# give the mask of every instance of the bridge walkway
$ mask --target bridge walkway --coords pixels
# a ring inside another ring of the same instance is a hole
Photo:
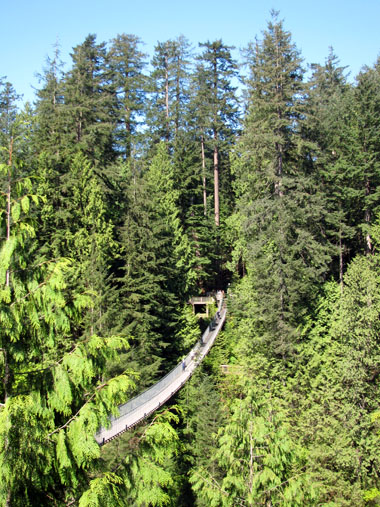
[[[192,375],[195,370],[210,350],[225,321],[227,309],[222,298],[218,306],[218,310],[212,321],[203,334],[201,338],[191,350],[184,360],[179,363],[175,368],[154,385],[124,404],[119,406],[119,417],[110,417],[110,424],[108,428],[101,428],[95,436],[97,442],[102,445],[115,438],[126,431],[130,429],[158,409],[176,393]]]

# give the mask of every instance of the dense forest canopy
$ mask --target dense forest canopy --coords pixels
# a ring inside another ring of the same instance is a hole
[[[204,41],[195,49],[184,36],[157,43],[153,55],[144,54],[143,42],[137,35],[119,34],[106,44],[92,34],[72,49],[70,70],[64,71],[58,47],[45,65],[35,103],[18,108],[20,96],[5,77],[0,82],[0,504],[7,506],[262,506],[355,506],[380,505],[380,60],[361,71],[353,83],[331,48],[324,63],[307,65],[276,11],[266,27],[244,50],[238,63],[222,40]],[[194,316],[188,299],[215,290],[227,291],[228,320],[208,358],[179,394],[149,420],[101,448],[93,437],[118,405],[157,381],[193,346],[207,322]]]

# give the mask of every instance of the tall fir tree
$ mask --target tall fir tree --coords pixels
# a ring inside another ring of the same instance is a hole
[[[193,107],[199,135],[199,140],[202,150],[202,159],[208,151],[212,159],[213,188],[214,208],[214,219],[217,227],[220,223],[220,196],[221,188],[225,189],[223,197],[228,203],[231,192],[231,186],[228,151],[233,143],[238,124],[238,112],[236,90],[232,84],[232,79],[237,76],[237,66],[231,54],[232,47],[226,46],[220,39],[213,42],[207,41],[199,46],[205,50],[197,57],[198,65],[194,77],[194,88]],[[202,162],[202,167],[205,173],[206,166]]]
[[[342,286],[344,267],[349,255],[348,243],[354,233],[354,228],[350,224],[351,204],[349,196],[348,181],[345,175],[345,167],[338,159],[339,133],[341,129],[341,123],[342,115],[347,115],[346,106],[346,98],[350,92],[350,86],[348,85],[344,67],[339,66],[339,61],[331,48],[324,66],[315,64],[311,66],[313,72],[308,85],[307,116],[302,128],[306,137],[316,144],[311,153],[310,161],[319,175],[326,198],[326,205],[328,212],[326,216],[326,222],[323,226],[327,235],[336,248],[338,262],[334,262],[334,275],[338,277]]]
[[[66,73],[63,86],[64,102],[64,126],[66,137],[64,141],[66,150],[64,154],[66,159],[77,151],[82,151],[95,166],[100,165],[105,166],[115,159],[115,153],[113,145],[113,133],[115,129],[116,117],[116,101],[115,94],[110,82],[111,77],[109,68],[107,51],[105,43],[97,44],[95,35],[89,34],[83,43],[73,48],[72,58],[73,65],[70,71]]]
[[[324,203],[315,178],[306,161],[311,145],[301,134],[301,126],[305,112],[303,74],[299,52],[292,42],[290,33],[284,30],[282,22],[277,19],[278,13],[272,11],[272,19],[263,35],[263,40],[250,45],[247,52],[250,74],[247,82],[248,90],[248,101],[245,127],[235,165],[235,172],[237,180],[238,206],[246,245],[245,252],[254,282],[257,313],[254,318],[257,326],[258,335],[265,338],[273,351],[285,357],[292,350],[292,343],[297,335],[297,327],[305,314],[308,303],[327,269],[330,258],[330,251],[317,225],[323,217]]]
[[[43,196],[33,191],[32,175],[25,172],[14,153],[10,149],[8,162],[0,165],[1,184],[0,243],[0,368],[2,380],[0,388],[0,457],[1,469],[0,502],[7,506],[42,505],[69,502],[86,482],[86,474],[100,453],[94,435],[100,424],[106,424],[108,413],[114,410],[131,384],[126,375],[104,382],[99,381],[104,372],[107,359],[115,354],[117,349],[127,346],[126,340],[118,337],[102,338],[81,334],[83,310],[91,306],[91,298],[69,289],[67,282],[73,265],[68,258],[54,259],[41,255],[36,238],[38,234],[38,224],[33,218],[32,207],[41,205]]]
[[[144,112],[147,93],[147,78],[143,72],[146,65],[145,58],[148,56],[140,50],[142,42],[137,36],[129,34],[121,34],[112,40],[109,52],[109,62],[112,81],[112,85],[115,89],[117,100],[117,109],[118,117],[114,135],[117,152],[121,155],[124,160],[128,161],[132,154],[138,144],[136,136],[144,119]]]
[[[62,168],[64,162],[62,158],[65,150],[64,141],[63,115],[64,107],[63,82],[64,73],[63,69],[64,65],[60,58],[60,53],[59,46],[56,45],[53,57],[48,57],[43,73],[39,78],[42,84],[41,88],[37,91],[37,100],[35,106],[35,111],[36,119],[33,140],[35,150],[38,154],[45,153],[52,159],[56,168]]]
[[[191,61],[191,46],[185,37],[181,36],[175,39],[163,42],[159,42],[155,48],[155,53],[152,59],[151,88],[151,97],[147,113],[147,124],[149,128],[151,140],[149,142],[154,144],[160,141],[166,141],[171,149],[175,145],[177,137],[184,128],[187,117],[186,113],[189,99],[189,68]]]

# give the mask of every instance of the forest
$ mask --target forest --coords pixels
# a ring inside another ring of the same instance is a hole
[[[239,61],[233,58],[233,48],[219,40],[202,42],[196,48],[183,36],[157,43],[153,55],[145,54],[140,37],[124,33],[105,43],[92,34],[72,49],[70,67],[66,71],[58,45],[44,65],[34,103],[20,106],[20,96],[5,76],[0,81],[0,505],[8,507],[49,506],[107,507],[120,506],[228,507],[233,506],[380,506],[380,59],[351,79],[331,47],[324,63],[306,63],[278,12],[273,11],[267,25],[242,52]],[[193,347],[208,321],[194,315],[189,299],[217,290],[226,291],[228,312],[225,326],[206,359],[179,393],[150,418],[101,447],[93,436],[118,406],[161,379]]]

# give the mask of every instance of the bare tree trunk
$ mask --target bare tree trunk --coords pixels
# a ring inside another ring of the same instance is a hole
[[[165,96],[166,116],[166,139],[168,143],[170,139],[169,126],[169,83],[168,62],[168,56],[169,55],[165,54]]]
[[[339,278],[340,284],[341,294],[343,294],[343,271],[344,267],[343,254],[342,234],[342,232],[341,225],[340,223],[339,234]]]
[[[366,253],[368,254],[372,252],[372,239],[370,234],[368,230],[367,232],[366,237]],[[369,208],[366,208],[365,213],[365,221],[367,225],[368,229],[370,224],[371,218],[371,213]],[[370,192],[370,182],[368,179],[366,182],[366,188],[365,193],[366,197],[369,196]]]
[[[126,107],[125,110],[125,129],[126,133],[125,150],[125,159],[128,160],[131,156],[131,139],[132,135],[131,118],[131,112],[130,108]]]
[[[11,219],[11,168],[12,164],[13,144],[13,137],[11,137],[9,152],[8,167],[8,177],[7,200],[7,216],[6,237],[6,241],[10,241]],[[6,272],[6,287],[9,287],[10,283],[10,272],[9,267]]]
[[[276,176],[278,177],[278,181],[275,182],[275,194],[279,196],[279,197],[283,197],[282,183],[283,165],[283,148],[281,144],[277,143],[276,142],[277,160]]]
[[[218,153],[218,149],[217,145],[215,145],[214,150],[214,204],[215,222],[216,226],[219,226],[220,222],[219,196],[219,166]]]
[[[82,124],[83,114],[81,110],[79,114],[79,119],[77,123],[77,140],[78,144],[81,140],[82,136]]]
[[[207,214],[207,199],[206,178],[206,172],[205,159],[204,142],[204,138],[205,137],[201,136],[201,143],[202,163],[202,172],[203,192],[204,216],[208,215]]]

